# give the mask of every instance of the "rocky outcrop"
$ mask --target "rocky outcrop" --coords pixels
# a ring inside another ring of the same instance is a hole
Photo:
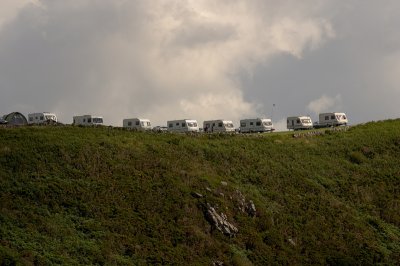
[[[255,205],[252,200],[251,200],[247,202],[245,196],[238,190],[236,190],[235,195],[235,197],[237,201],[237,206],[240,212],[247,213],[247,214],[252,217],[256,216],[256,209]]]
[[[208,202],[205,216],[206,214],[206,218],[212,226],[224,234],[231,237],[234,237],[238,231],[237,227],[236,227],[228,221],[227,217],[224,213],[218,214],[214,207],[212,207]]]

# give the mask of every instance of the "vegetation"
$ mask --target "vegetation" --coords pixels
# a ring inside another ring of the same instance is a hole
[[[207,265],[219,261],[227,265],[294,265],[314,264],[337,265],[396,265],[400,259],[400,119],[355,126],[344,132],[328,131],[321,135],[294,138],[292,133],[282,133],[247,135],[189,135],[144,133],[104,127],[91,128],[63,126],[0,128],[0,264],[5,265],[48,265],[55,264],[78,265],[143,265],[152,264]],[[204,215],[206,203],[211,204],[240,230],[235,237],[225,236],[209,224]],[[238,208],[237,190],[254,203],[258,211],[253,218]]]

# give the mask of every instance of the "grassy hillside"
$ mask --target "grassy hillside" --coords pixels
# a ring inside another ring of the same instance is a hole
[[[251,135],[183,135],[142,133],[109,128],[43,127],[0,128],[0,262],[4,265],[45,265],[56,264],[79,265],[141,265],[154,264],[207,265],[222,262],[226,265],[292,265],[317,264],[340,265],[394,265],[400,261],[400,119],[361,125],[344,132],[327,132],[322,135],[294,138],[293,134],[283,133]],[[205,215],[207,204],[226,215],[228,221],[239,229],[235,236],[226,236],[210,224]],[[243,210],[243,205],[252,200],[257,211],[254,217]]]

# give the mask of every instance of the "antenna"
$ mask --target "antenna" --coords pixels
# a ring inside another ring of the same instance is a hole
[[[271,121],[273,121],[273,117],[275,104],[273,104],[272,107],[271,117]]]

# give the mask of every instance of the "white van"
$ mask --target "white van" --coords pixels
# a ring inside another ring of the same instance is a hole
[[[54,121],[52,122],[57,122],[57,116],[53,113],[46,112],[43,112],[39,113],[34,113],[28,114],[28,124],[41,124],[47,122]]]
[[[315,124],[315,127],[325,127],[336,126],[347,125],[348,121],[347,117],[345,113],[341,113],[333,112],[331,113],[323,113],[319,114],[319,122]]]
[[[203,126],[204,132],[234,132],[235,130],[234,126],[232,121],[219,119],[220,120],[211,120],[205,121],[203,122]]]
[[[82,125],[86,126],[97,125],[102,125],[103,123],[103,119],[101,116],[83,115],[81,116],[74,116],[73,119],[73,125]]]
[[[246,119],[240,120],[240,132],[243,133],[262,132],[274,131],[273,126],[271,119],[263,118],[254,118],[252,119]]]
[[[130,119],[124,119],[123,122],[123,127],[126,128],[143,131],[150,130],[152,129],[150,120],[148,119],[136,118],[132,118]]]
[[[314,127],[313,126],[311,118],[308,116],[295,116],[293,117],[287,117],[287,129],[300,130],[310,129]]]
[[[198,125],[197,120],[187,119],[183,119],[181,120],[177,120],[167,121],[168,131],[171,132],[199,132],[199,128]]]

